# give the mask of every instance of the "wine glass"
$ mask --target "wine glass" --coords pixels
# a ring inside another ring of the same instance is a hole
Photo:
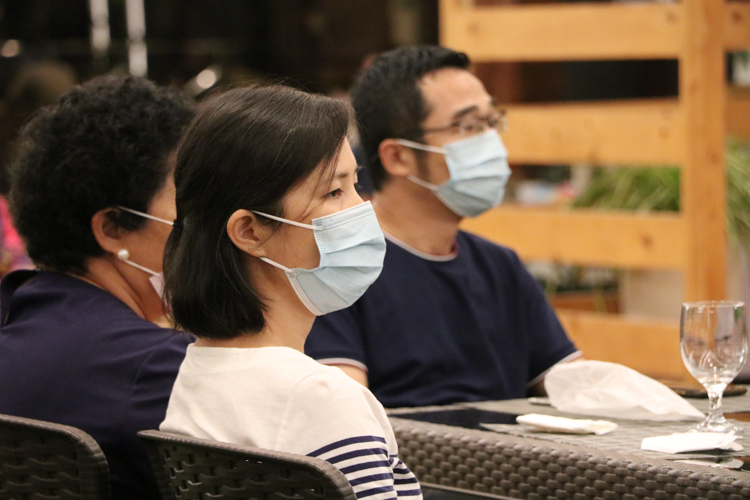
[[[705,420],[696,428],[700,432],[727,432],[739,430],[727,422],[723,414],[721,406],[723,392],[726,387],[743,368],[748,354],[748,337],[744,302],[721,301],[683,302],[681,318],[680,342],[683,361],[688,370],[707,390],[710,401],[709,411]]]

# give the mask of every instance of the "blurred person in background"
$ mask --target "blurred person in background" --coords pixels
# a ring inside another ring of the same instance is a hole
[[[160,293],[163,250],[175,216],[173,166],[170,155],[194,112],[192,102],[181,94],[137,77],[99,77],[64,94],[56,103],[39,111],[21,131],[15,156],[10,166],[10,208],[13,220],[38,271],[20,270],[7,275],[0,285],[0,413],[72,425],[90,434],[100,444],[109,464],[114,499],[159,499],[160,495],[145,452],[135,433],[140,430],[156,428],[164,417],[171,389],[191,337],[152,323],[163,315]]]
[[[354,302],[379,275],[386,245],[370,202],[364,202],[355,190],[357,165],[347,139],[351,114],[349,106],[337,100],[280,86],[233,89],[203,104],[180,145],[175,169],[177,218],[165,252],[166,297],[177,325],[198,337],[180,369],[161,430],[221,441],[317,457],[328,461],[345,473],[358,499],[422,498],[418,481],[398,457],[398,445],[385,411],[371,392],[335,368],[324,366],[303,354],[304,341],[316,316],[338,310]]]
[[[8,184],[8,164],[13,155],[18,131],[34,112],[41,107],[53,104],[63,93],[76,86],[76,77],[72,68],[67,64],[52,60],[30,61],[22,63],[11,79],[5,92],[4,105],[0,114],[0,200],[0,277],[16,269],[29,269],[33,266],[25,251],[22,241],[14,227],[7,208]]]
[[[425,406],[470,401],[522,398],[530,392],[543,392],[543,376],[554,364],[580,355],[565,333],[539,286],[512,250],[458,229],[462,218],[477,216],[501,203],[510,171],[504,146],[498,132],[504,122],[504,113],[469,69],[470,62],[467,55],[437,46],[400,48],[380,55],[360,76],[351,93],[366,165],[375,190],[372,202],[387,241],[387,251],[382,275],[359,300],[347,309],[317,318],[306,344],[306,353],[323,363],[337,366],[370,389],[386,407]]]

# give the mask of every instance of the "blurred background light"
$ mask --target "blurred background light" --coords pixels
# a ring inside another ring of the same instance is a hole
[[[126,18],[128,37],[128,50],[129,70],[132,75],[146,77],[148,68],[147,47],[145,39],[146,33],[146,26],[145,9],[143,0],[126,0]]]
[[[91,40],[91,46],[93,57],[93,63],[99,72],[107,70],[108,58],[111,42],[108,0],[89,0],[89,8],[91,19],[91,30],[90,34]]]
[[[212,69],[206,69],[197,75],[196,82],[198,86],[204,89],[207,89],[214,85],[218,79],[216,72]]]
[[[21,43],[17,40],[6,40],[3,44],[0,50],[0,55],[7,58],[14,57],[18,56],[21,51]]]
[[[220,65],[211,65],[197,74],[197,75],[186,83],[183,88],[189,94],[195,97],[216,85],[223,75],[223,71]]]

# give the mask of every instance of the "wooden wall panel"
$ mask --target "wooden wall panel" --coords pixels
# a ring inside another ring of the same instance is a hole
[[[724,29],[724,48],[730,51],[748,50],[750,47],[750,2],[733,2],[726,2],[725,22]]]
[[[557,314],[567,332],[586,358],[619,363],[652,377],[671,383],[688,383],[693,386],[696,382],[683,365],[679,345],[679,325],[671,322],[641,318],[632,318],[609,314],[595,313],[558,309]]]
[[[657,269],[680,269],[686,264],[686,222],[676,214],[636,214],[582,210],[565,211],[552,208],[535,208],[506,205],[472,219],[465,219],[462,223],[462,228],[514,249],[525,260],[549,260],[564,263],[622,268]]]
[[[676,58],[680,53],[684,20],[680,4],[649,3],[639,2],[618,4],[528,5],[495,7],[487,6],[472,7],[472,2],[465,0],[440,0],[441,44],[468,53],[475,62],[502,61],[525,61]]]
[[[552,164],[585,162],[595,164],[605,163],[674,165],[679,166],[684,160],[683,153],[685,148],[682,115],[677,100],[662,99],[622,102],[571,104],[516,105],[508,107],[509,128],[503,135],[512,163]]]
[[[746,88],[730,88],[727,99],[726,114],[727,133],[744,140],[750,142],[750,89]]]

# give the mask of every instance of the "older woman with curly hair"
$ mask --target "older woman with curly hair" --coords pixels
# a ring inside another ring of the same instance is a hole
[[[164,248],[175,214],[172,152],[194,112],[192,103],[180,94],[138,78],[102,77],[69,91],[54,104],[38,113],[21,132],[18,152],[10,168],[10,208],[15,224],[38,271],[15,271],[4,278],[0,287],[0,413],[44,420],[75,426],[91,434],[103,449],[111,469],[113,498],[122,499],[160,498],[148,465],[148,460],[136,436],[136,431],[156,427],[164,417],[171,389],[191,338],[152,323],[162,316],[159,276]]]

